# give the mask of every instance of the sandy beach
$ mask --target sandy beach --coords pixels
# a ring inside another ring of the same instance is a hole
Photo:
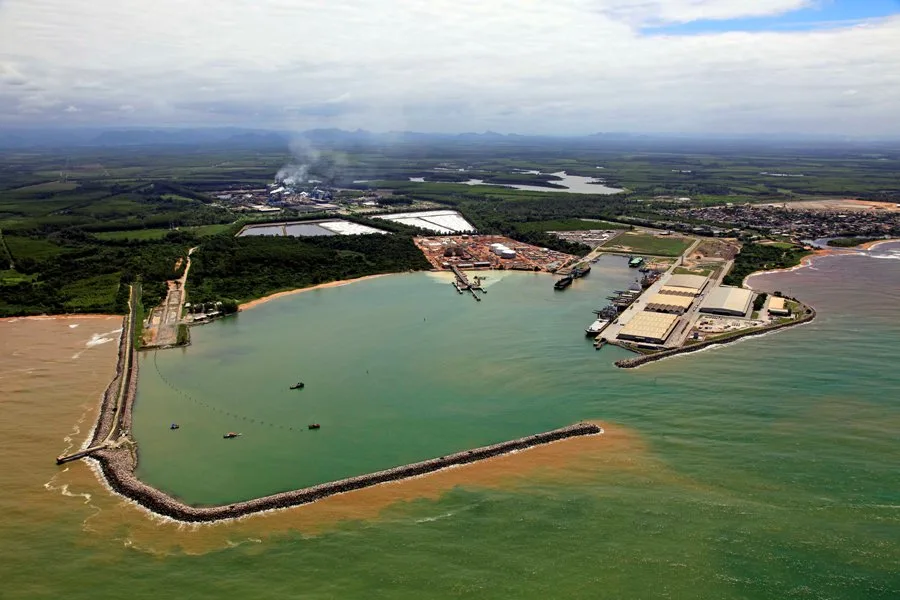
[[[80,319],[122,319],[124,315],[93,314],[95,313],[73,313],[71,314],[49,315],[17,316],[0,318],[0,322],[13,322],[17,320],[46,321]]]
[[[294,289],[280,292],[239,305],[239,310],[243,311],[260,305],[275,299],[282,297],[315,290],[337,287],[353,283],[377,278],[384,277],[391,274],[376,274],[353,279],[342,280],[321,284],[314,286]]]
[[[889,238],[891,239],[878,240],[870,242],[865,243],[858,247],[859,248],[865,250],[872,250],[881,245],[892,243],[900,242],[900,238]]]

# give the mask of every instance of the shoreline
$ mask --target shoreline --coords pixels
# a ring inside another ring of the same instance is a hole
[[[292,289],[274,293],[239,305],[238,310],[241,311],[247,310],[279,298],[315,290],[339,287],[354,283],[397,274],[398,273],[385,273],[381,274],[375,274],[351,279],[341,280],[320,284],[313,286]]]
[[[892,243],[900,243],[900,238],[888,238],[890,239],[877,240],[870,242],[865,243],[857,247],[857,248],[868,251],[872,250],[876,248],[881,245]]]

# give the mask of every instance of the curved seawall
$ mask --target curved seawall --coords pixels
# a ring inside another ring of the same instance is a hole
[[[136,458],[131,450],[126,448],[103,449],[91,456],[100,462],[101,468],[110,486],[117,492],[155,513],[180,521],[193,522],[209,522],[236,518],[259,512],[307,504],[330,496],[381,484],[429,474],[446,468],[475,462],[573,437],[602,434],[603,430],[596,424],[585,422],[521,438],[376,472],[223,506],[197,507],[187,505],[157,489],[142,482],[135,476]]]
[[[711,340],[655,353],[616,361],[615,366],[622,368],[635,368],[644,364],[687,353],[695,352],[718,345],[726,345],[744,338],[766,334],[812,321],[816,316],[816,311],[810,307],[806,307],[804,314],[795,320],[766,328],[738,333],[725,339]]]

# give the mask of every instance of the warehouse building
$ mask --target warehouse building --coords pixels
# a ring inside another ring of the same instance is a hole
[[[665,283],[663,287],[660,291],[665,294],[691,296],[696,296],[700,294],[706,285],[709,278],[706,276],[696,275],[678,274],[670,277]]]
[[[618,335],[618,339],[657,344],[664,344],[678,323],[678,315],[642,311],[633,317],[622,329]]]
[[[769,314],[777,316],[790,316],[791,312],[789,308],[785,305],[785,299],[782,297],[773,297],[775,296],[769,298],[768,310]]]
[[[720,286],[711,291],[700,307],[700,312],[712,314],[743,317],[741,316],[747,316],[750,312],[753,299],[753,292],[747,289],[734,287]]]
[[[693,296],[667,294],[665,293],[656,293],[649,301],[645,310],[661,313],[682,314],[689,309],[694,300]]]

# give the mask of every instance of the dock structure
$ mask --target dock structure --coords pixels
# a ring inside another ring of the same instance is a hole
[[[458,287],[462,290],[468,290],[472,287],[467,277],[455,264],[451,264],[450,267],[456,278],[456,282]]]
[[[481,298],[476,293],[476,291],[481,291],[482,293],[486,293],[479,280],[475,286],[468,279],[465,273],[460,270],[457,265],[451,263],[450,268],[455,276],[454,286],[460,294],[466,291],[470,292],[475,300],[480,302]]]

